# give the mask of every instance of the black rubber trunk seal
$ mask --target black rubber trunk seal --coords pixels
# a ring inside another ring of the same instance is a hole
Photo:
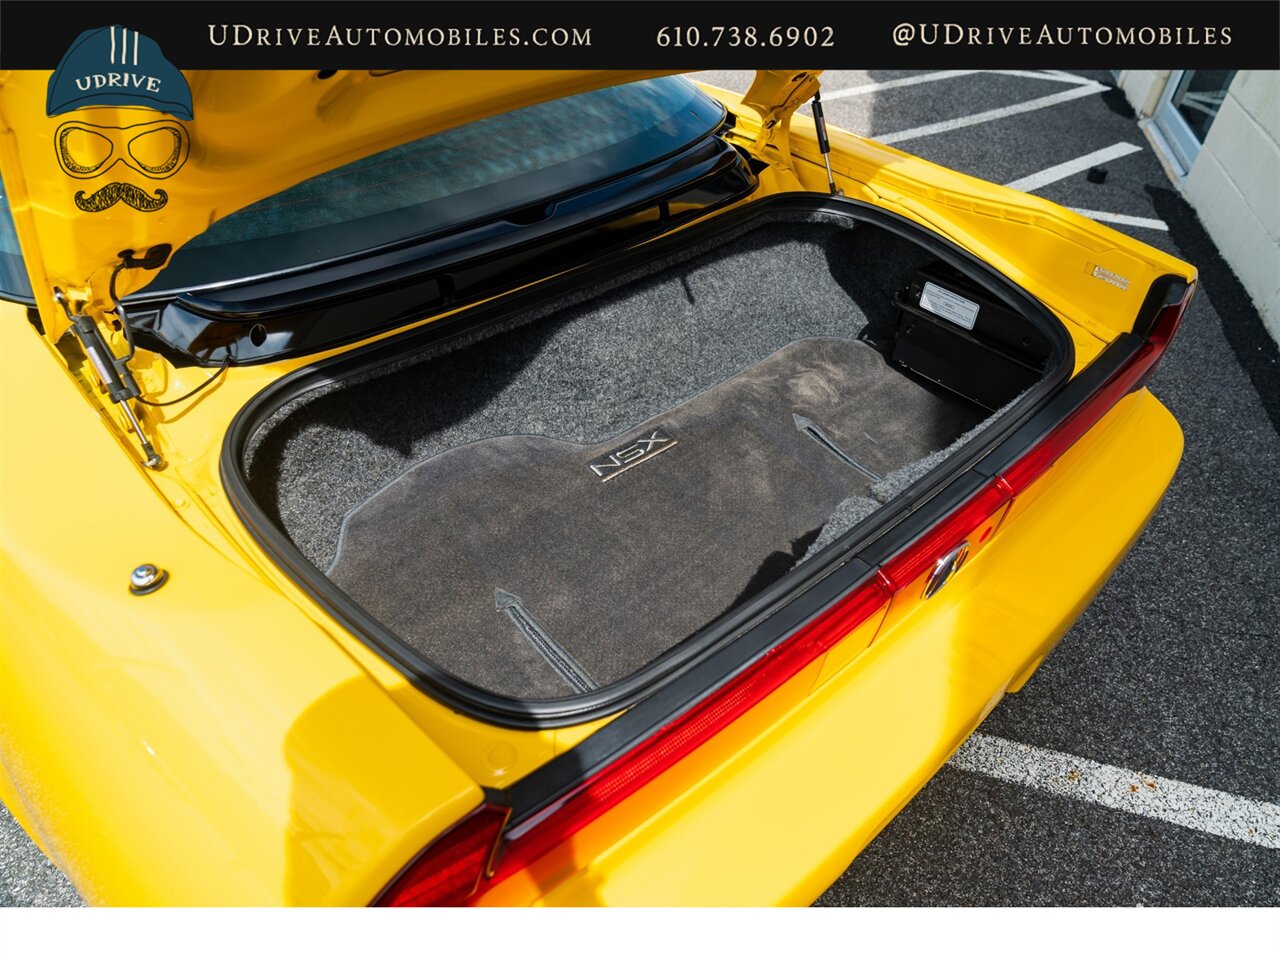
[[[659,703],[695,699],[713,677],[698,667],[714,656],[722,670],[747,653],[734,645],[793,603],[809,610],[805,595],[890,528],[911,539],[921,533],[919,505],[938,496],[940,504],[954,504],[961,488],[945,489],[975,462],[1036,416],[1050,396],[1070,378],[1075,352],[1068,333],[1041,302],[975,256],[911,220],[863,202],[823,194],[797,193],[773,196],[729,208],[640,247],[611,253],[588,265],[441,320],[316,363],[281,378],[255,395],[233,419],[224,441],[218,468],[229,502],[251,536],[285,574],[346,629],[385,658],[420,690],[453,709],[484,722],[513,729],[547,729],[600,719],[644,701]],[[243,454],[252,435],[276,409],[306,392],[370,370],[411,353],[501,322],[519,310],[526,310],[650,260],[684,249],[721,231],[778,213],[822,214],[870,223],[913,241],[962,271],[1038,326],[1054,346],[1045,378],[1028,391],[1020,408],[993,424],[961,456],[947,462],[890,504],[755,597],[621,681],[584,693],[549,700],[526,700],[497,695],[448,674],[411,649],[311,564],[253,500],[242,472]],[[769,627],[775,645],[784,635]],[[730,648],[736,651],[723,661],[718,655]]]

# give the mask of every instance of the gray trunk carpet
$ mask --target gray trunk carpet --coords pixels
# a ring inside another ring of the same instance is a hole
[[[532,699],[562,696],[619,681],[787,572],[804,555],[841,502],[868,493],[874,481],[944,445],[977,423],[983,411],[923,388],[892,369],[875,349],[846,338],[820,337],[795,341],[723,382],[636,424],[603,442],[579,443],[542,435],[496,436],[453,447],[411,467],[347,514],[330,578],[425,657],[464,680],[499,694]]]
[[[514,318],[511,326],[483,338],[444,346],[349,380],[312,391],[279,409],[250,442],[245,467],[254,496],[310,561],[323,570],[333,558],[342,521],[349,511],[414,464],[450,449],[485,438],[533,434],[588,444],[605,441],[755,364],[793,341],[819,336],[890,340],[894,322],[891,296],[931,256],[910,242],[868,225],[852,230],[848,221],[777,219],[713,238],[698,248],[649,263],[600,287]],[[954,436],[938,433],[928,451],[944,447]]]

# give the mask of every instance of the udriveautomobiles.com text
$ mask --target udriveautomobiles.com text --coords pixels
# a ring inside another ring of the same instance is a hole
[[[208,27],[211,46],[222,47],[494,47],[512,46],[559,47],[591,47],[591,28],[549,26],[532,28],[488,26],[484,27],[399,27],[393,26],[371,27],[322,26],[264,27],[245,24],[209,23]]]

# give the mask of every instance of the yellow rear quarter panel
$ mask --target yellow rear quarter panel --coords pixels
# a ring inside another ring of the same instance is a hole
[[[122,905],[364,903],[429,839],[480,801],[480,790],[347,654],[295,606],[205,543],[167,506],[102,425],[86,399],[68,385],[18,307],[0,311],[0,425],[4,438],[0,629],[0,797],[90,902]],[[129,571],[144,561],[173,570],[170,582],[150,596],[132,597],[127,588]]]

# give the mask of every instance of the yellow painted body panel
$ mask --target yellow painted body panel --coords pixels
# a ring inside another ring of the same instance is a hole
[[[142,422],[169,466],[147,472],[118,410],[76,379],[17,304],[0,306],[3,488],[0,493],[0,797],[93,903],[366,903],[428,840],[480,801],[481,787],[508,786],[608,721],[538,732],[502,730],[460,715],[431,699],[325,613],[270,561],[239,523],[224,496],[216,462],[230,421],[254,394],[288,372],[340,350],[225,372],[219,383],[178,407],[142,409]],[[1068,626],[1138,531],[1176,464],[1181,438],[1164,409],[1145,393],[1129,399],[1093,434],[1113,437],[1087,463],[1075,452],[1052,472],[1053,498],[1021,497],[993,549],[982,551],[937,603],[894,615],[892,631],[859,656],[875,629],[870,626],[776,694],[757,712],[580,836],[563,880],[536,884],[553,902],[797,902],[820,890]],[[834,129],[832,165],[847,196],[884,207],[948,237],[1040,297],[1065,321],[1081,368],[1131,322],[1143,293],[1161,274],[1195,275],[1188,265],[1043,200],[955,173]],[[217,78],[189,75],[196,101],[189,203],[207,222],[315,172],[418,135],[397,97],[372,96],[366,80],[340,73],[338,89],[367,110],[323,109],[311,75],[246,74]],[[42,189],[34,158],[47,138],[41,75],[0,78],[0,161],[46,329],[55,339],[66,320],[48,298],[52,283],[84,287],[91,310],[104,307],[102,271],[123,246],[182,241],[204,226],[175,213],[172,234],[94,229],[30,197]],[[227,105],[246,90],[261,90],[264,104],[308,104],[287,155],[239,158],[225,148],[226,129],[243,119]],[[785,152],[771,144],[756,197],[826,187],[810,121],[795,116]],[[743,857],[761,838],[762,809],[792,811],[806,782],[803,843],[739,863],[725,853],[732,837]],[[178,397],[210,375],[140,351],[133,368],[147,396]],[[495,111],[513,76],[468,74],[477,94],[441,115],[440,127]],[[537,74],[515,106],[639,74]],[[922,709],[880,741],[863,725],[852,769],[850,725],[911,704]],[[160,564],[173,580],[151,597],[129,596],[127,573],[141,561]],[[525,876],[492,891],[491,899],[525,903],[538,897]],[[744,110],[734,138],[751,150],[760,131]],[[1095,264],[1130,278],[1126,292],[1088,275]],[[848,780],[854,796],[816,787]],[[39,91],[42,117],[26,100]]]
[[[50,390],[51,356],[17,308],[0,312],[0,414],[4,441],[0,629],[0,752],[7,777],[0,793],[90,902],[121,904],[365,903],[430,837],[479,802],[480,789],[318,626],[271,588],[210,549],[150,487],[75,389]],[[130,570],[140,562],[157,562],[171,572],[171,581],[152,595],[133,598],[126,589]],[[33,416],[32,397],[51,420]]]

